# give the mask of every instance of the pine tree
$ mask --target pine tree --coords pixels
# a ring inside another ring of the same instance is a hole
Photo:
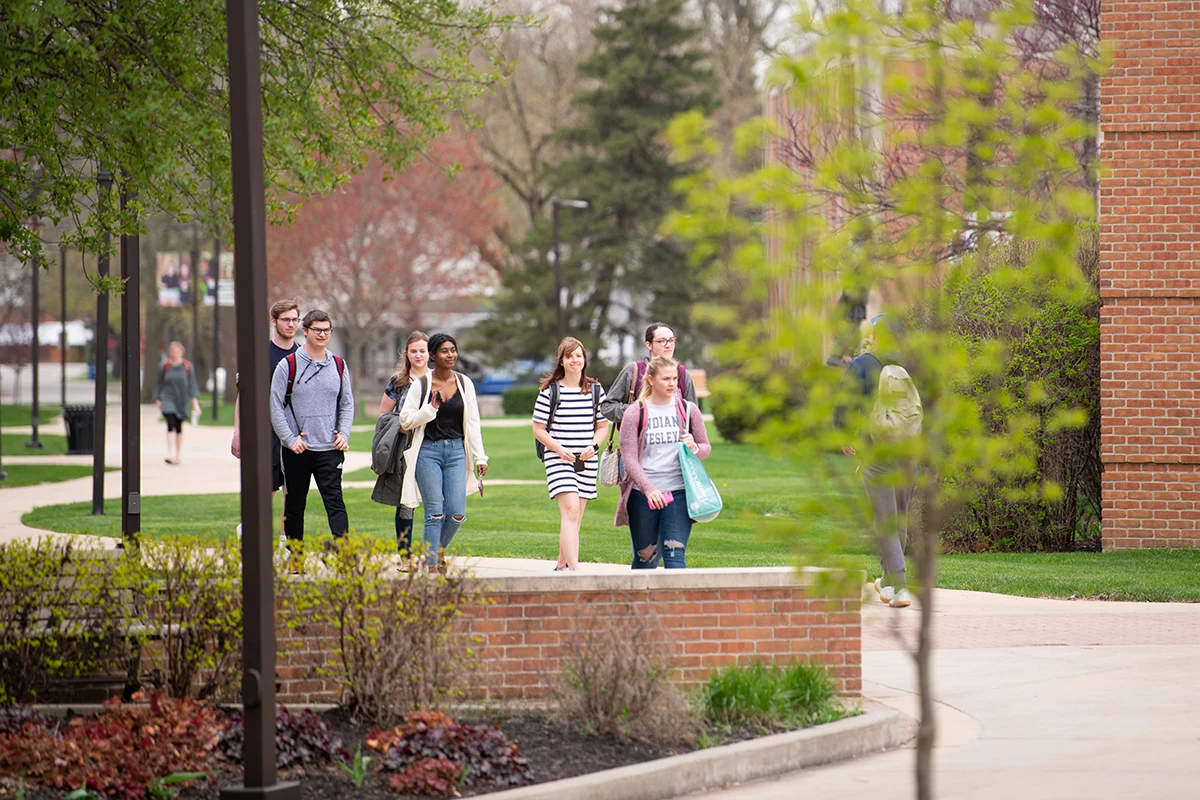
[[[672,162],[664,129],[677,114],[693,110],[712,112],[711,74],[705,65],[706,55],[698,46],[698,30],[685,26],[682,0],[649,0],[605,11],[595,33],[597,52],[579,66],[581,74],[596,83],[572,100],[578,123],[556,134],[574,155],[552,167],[559,197],[587,200],[589,209],[559,209],[563,284],[566,289],[567,331],[592,346],[622,333],[640,334],[640,326],[660,318],[672,324],[680,337],[687,339],[687,319],[701,286],[681,244],[658,233],[666,214],[680,205],[672,184],[686,173],[688,166]],[[481,345],[498,358],[542,358],[555,351],[556,337],[551,221],[550,214],[527,235],[517,261],[506,273],[493,316],[482,325]]]

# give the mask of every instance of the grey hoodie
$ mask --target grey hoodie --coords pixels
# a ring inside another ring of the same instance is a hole
[[[288,378],[288,366],[286,357],[279,362],[272,377],[270,407],[272,425],[283,446],[290,449],[302,431],[306,434],[305,439],[308,449],[316,451],[333,451],[335,428],[340,420],[340,427],[337,431],[348,442],[353,421],[354,403],[349,370],[344,371],[340,387],[343,394],[340,409],[337,403],[339,388],[339,376],[332,354],[326,351],[324,360],[314,363],[303,346],[296,350],[296,375],[294,381],[290,408],[284,407]]]

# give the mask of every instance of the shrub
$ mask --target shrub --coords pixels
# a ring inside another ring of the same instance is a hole
[[[396,574],[389,547],[379,539],[348,538],[327,561],[327,573],[317,580],[290,583],[288,602],[295,610],[286,624],[301,631],[308,625],[331,626],[337,633],[336,660],[318,671],[340,683],[342,704],[360,720],[385,727],[410,711],[442,705],[446,700],[458,698],[478,665],[473,640],[457,623],[464,607],[483,602],[482,593],[464,572],[452,569],[446,576],[418,571]]]
[[[0,705],[31,700],[43,693],[53,677],[69,677],[129,665],[134,624],[133,603],[139,576],[131,561],[118,552],[80,548],[44,538],[35,542],[21,541],[0,544]]]
[[[762,729],[802,727],[837,717],[831,711],[841,710],[835,701],[837,691],[824,668],[797,663],[786,666],[756,664],[743,666],[735,665],[715,672],[700,693],[699,704],[706,718],[715,724],[732,726],[747,725]]]
[[[693,720],[686,700],[669,679],[675,659],[653,614],[631,606],[628,613],[616,618],[594,616],[578,618],[562,659],[562,669],[554,693],[559,713],[565,722],[579,726],[587,735],[606,735],[672,742],[689,739],[694,732]]]
[[[1097,549],[1099,545],[1100,493],[1101,482],[1099,378],[1100,354],[1098,240],[1094,229],[1083,233],[1077,259],[1093,288],[1089,298],[1078,304],[1068,304],[1054,297],[1019,297],[1012,287],[997,285],[987,270],[991,260],[1030,262],[1030,247],[1017,244],[982,253],[982,277],[954,293],[956,333],[970,340],[994,337],[1002,330],[1013,342],[1004,379],[1008,405],[991,409],[990,424],[997,432],[1024,418],[1025,430],[1038,448],[1034,470],[986,487],[942,529],[943,541],[949,551]],[[1086,424],[1081,427],[1058,425],[1059,414],[1071,408],[1086,416]],[[1011,311],[1015,304],[1033,303],[1034,315],[1018,320]]]
[[[515,386],[505,390],[502,396],[502,405],[505,415],[527,415],[532,416],[539,391],[537,386]]]
[[[293,766],[339,762],[348,756],[341,739],[331,732],[323,720],[310,710],[293,711],[281,705],[276,711],[276,766],[281,769]],[[220,750],[222,757],[233,763],[242,763],[244,758],[244,714],[239,711],[232,715],[230,724],[221,737]]]
[[[235,697],[240,675],[242,621],[240,548],[232,538],[216,544],[209,541],[173,537],[146,541],[140,547],[147,591],[141,614],[148,632],[156,639],[145,651],[144,657],[150,668],[150,681],[173,697],[192,697],[230,700]]]
[[[403,724],[387,731],[374,731],[367,739],[368,746],[383,753],[383,769],[397,774],[390,781],[394,788],[415,793],[443,794],[442,782],[449,781],[449,788],[454,789],[457,781],[467,786],[486,784],[500,788],[521,786],[533,782],[533,774],[516,744],[508,740],[497,726],[458,724],[442,712],[425,711],[406,714]]]
[[[177,773],[209,771],[224,722],[212,706],[187,699],[175,700],[156,692],[147,704],[123,704],[118,700],[109,701],[101,714],[75,718],[62,728],[26,726],[17,734],[0,733],[0,773],[22,775],[29,781],[65,791],[85,784],[111,800],[142,800],[155,780]]]
[[[747,435],[760,429],[767,421],[785,416],[790,407],[802,407],[804,393],[799,385],[790,383],[795,377],[781,372],[762,376],[754,376],[739,372],[726,372],[709,380],[710,396],[707,398],[712,410],[715,428],[727,442],[745,443]]]

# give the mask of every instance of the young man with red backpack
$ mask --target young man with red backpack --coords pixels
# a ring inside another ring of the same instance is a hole
[[[315,310],[305,315],[302,323],[305,339],[303,346],[280,361],[272,378],[270,405],[272,425],[283,446],[282,459],[285,487],[284,529],[292,555],[291,572],[303,572],[301,546],[304,534],[304,516],[310,480],[314,478],[323,500],[332,533],[336,539],[345,535],[349,527],[342,492],[342,470],[354,415],[354,404],[350,376],[342,359],[327,350],[333,326],[327,311]]]
[[[642,360],[627,364],[615,380],[599,407],[601,415],[613,423],[619,425],[627,408],[636,401],[641,392],[650,358],[661,356],[673,359],[677,339],[671,328],[661,322],[654,322],[645,330],[645,345],[648,353]],[[678,367],[679,376],[677,394],[686,401],[697,404],[695,389],[691,378],[681,361]]]

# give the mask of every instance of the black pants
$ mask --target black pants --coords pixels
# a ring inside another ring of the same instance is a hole
[[[304,536],[305,511],[310,482],[310,478],[314,478],[323,500],[331,531],[336,538],[348,532],[348,519],[342,493],[342,481],[344,453],[340,451],[307,451],[297,454],[285,448],[282,453],[282,462],[286,490],[284,504],[284,530],[288,539],[302,541]]]

